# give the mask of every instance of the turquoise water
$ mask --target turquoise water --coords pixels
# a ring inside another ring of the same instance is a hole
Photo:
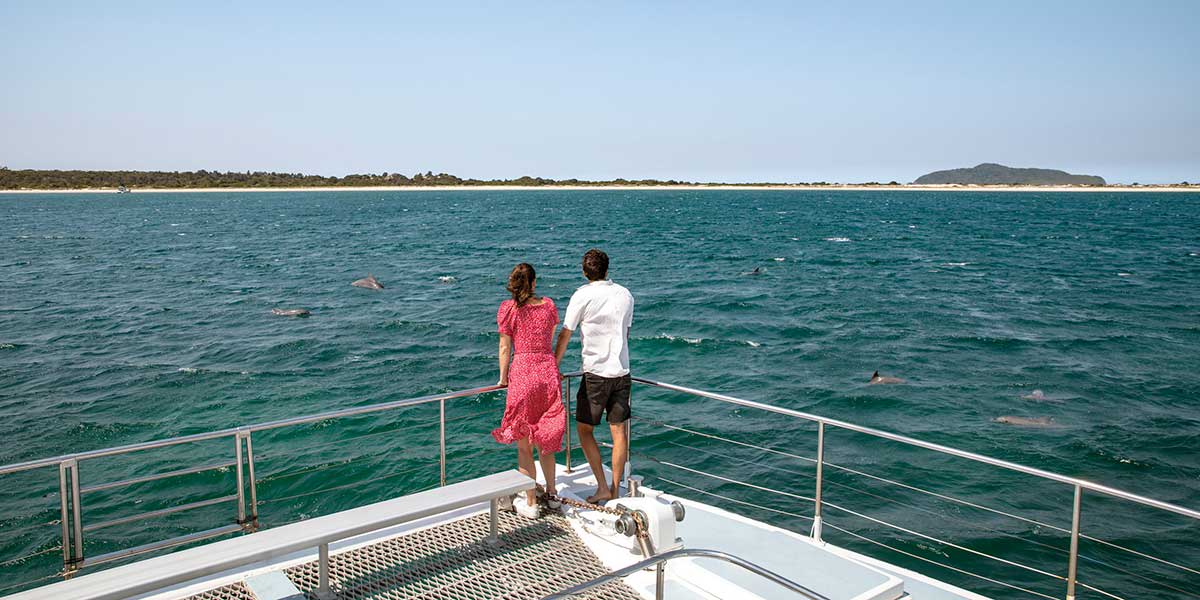
[[[496,380],[494,316],[510,265],[527,260],[539,270],[539,290],[563,306],[577,284],[581,253],[594,245],[611,253],[613,278],[633,290],[637,303],[631,354],[636,374],[844,419],[1104,483],[1191,507],[1200,506],[1200,196],[1187,194],[545,190],[539,191],[254,193],[0,196],[0,464],[488,384]],[[811,462],[658,426],[658,421],[810,458],[816,453],[814,427],[705,400],[637,387],[634,399],[634,467],[653,485],[805,532],[813,504],[712,479],[653,461],[663,461],[806,496],[813,490]],[[264,433],[254,437],[261,521],[272,526],[437,484],[437,408],[430,406]],[[830,467],[824,499],[841,508],[1064,576],[1066,534]],[[829,462],[1060,527],[1070,526],[1071,488],[832,429],[825,442]],[[999,598],[1029,595],[923,562],[933,560],[1061,598],[1065,585],[1057,579],[1003,564],[830,507],[826,539]],[[57,472],[45,469],[0,478],[0,559],[44,553],[0,568],[12,583],[52,573],[58,560]],[[1186,520],[1090,494],[1084,496],[1083,533],[1198,569],[1200,528]],[[1178,590],[1200,584],[1200,577],[1085,540],[1079,579],[1123,597],[1196,597]],[[512,465],[513,455],[486,435],[501,416],[502,394],[449,402],[449,476],[457,480]],[[224,470],[85,495],[88,523],[232,493],[233,472]],[[84,485],[233,458],[230,442],[222,440],[82,464]],[[87,533],[88,556],[228,522],[234,509],[228,504]],[[1049,427],[1015,427],[993,421],[1005,415],[1053,418]],[[348,286],[369,272],[388,286],[378,293]],[[908,380],[904,385],[866,386],[874,370]],[[274,317],[274,307],[310,309],[309,319]],[[852,536],[883,542],[908,556]]]

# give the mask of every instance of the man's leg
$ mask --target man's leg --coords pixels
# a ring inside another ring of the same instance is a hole
[[[628,420],[615,424],[610,423],[610,430],[612,434],[613,445],[612,458],[612,470],[613,480],[610,492],[612,498],[618,498],[620,494],[620,484],[623,477],[628,456]]]
[[[627,375],[618,379],[614,379],[607,406],[607,414],[613,441],[612,464],[612,471],[613,481],[610,491],[611,497],[616,498],[620,496],[620,484],[625,475],[626,464],[628,460],[629,440],[629,427],[631,416],[630,398],[631,378]]]
[[[583,450],[597,482],[597,490],[593,495],[587,498],[588,503],[594,503],[612,498],[603,469],[603,462],[599,447],[594,437],[594,427],[588,423],[576,422],[580,446]]]

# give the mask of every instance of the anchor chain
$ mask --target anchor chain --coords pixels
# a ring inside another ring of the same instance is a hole
[[[636,540],[645,559],[655,554],[649,535],[644,513],[640,511],[631,510],[623,508],[609,508],[605,506],[576,500],[553,494],[545,494],[546,499],[557,501],[561,504],[583,509],[596,511],[621,517],[628,517],[633,521]]]

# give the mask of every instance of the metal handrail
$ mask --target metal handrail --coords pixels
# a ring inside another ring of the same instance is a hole
[[[65,461],[72,459],[79,460],[96,458],[187,443],[230,437],[244,431],[254,432],[351,416],[483,394],[504,389],[504,386],[493,385],[383,403],[374,404],[267,422],[241,427],[236,427],[195,434],[63,455],[47,458],[0,466],[0,475],[43,467],[56,466]]]
[[[441,483],[445,486],[446,470],[445,401],[502,390],[504,386],[492,385],[266,422],[258,424],[82,452],[0,466],[0,475],[44,467],[59,466],[60,494],[64,566],[70,571],[83,565],[82,533],[95,527],[83,528],[80,504],[79,462],[83,460],[229,437],[234,439],[236,452],[238,523],[250,530],[257,526],[257,497],[251,434],[255,432],[431,403],[439,401]],[[1200,520],[1199,511],[1084,480],[979,454],[818,415],[634,376],[633,381],[645,385],[797,418],[818,423],[818,436],[813,537],[820,540],[825,426],[832,426],[1006,469],[1073,486],[1075,494],[1072,508],[1071,545],[1068,568],[1068,600],[1073,600],[1079,537],[1083,537],[1080,532],[1081,497],[1084,489]],[[563,373],[565,420],[570,421],[570,379],[582,376],[581,372]],[[84,492],[138,482],[145,478],[133,479],[83,488]],[[244,490],[243,459],[249,471],[249,513],[247,516]],[[175,546],[172,539],[139,547],[140,552]],[[229,525],[184,537],[220,535],[229,531]],[[566,465],[569,473],[571,467],[572,440],[567,426]],[[129,556],[128,551],[88,559],[90,563]],[[189,473],[192,468],[161,475],[171,476]]]
[[[438,402],[440,406],[439,419],[439,445],[440,485],[446,485],[446,432],[445,401],[503,390],[504,386],[492,385],[277,420],[244,426],[75,453],[0,466],[0,476],[46,467],[58,466],[62,538],[63,574],[68,575],[87,565],[119,560],[141,553],[159,550],[244,530],[255,530],[258,526],[258,501],[252,435],[256,432]],[[84,525],[81,494],[221,468],[232,464],[236,469],[236,489],[234,494]],[[80,461],[230,437],[235,444],[234,461],[182,469],[82,487],[80,481]],[[236,523],[91,557],[84,558],[83,533],[106,527],[232,501],[237,501]]]
[[[906,436],[817,415],[734,397],[633,376],[632,381],[646,385],[810,421],[817,423],[817,447],[813,524],[811,534],[813,539],[820,541],[822,530],[822,502],[825,428],[831,426],[1007,469],[1073,486],[1073,497],[1070,536],[1066,582],[1066,600],[1074,600],[1077,581],[1077,566],[1079,555],[1079,540],[1082,536],[1080,529],[1083,491],[1087,490],[1200,520],[1199,511],[1085,480],[1040,469]]]
[[[906,436],[817,415],[762,403],[633,376],[633,381],[650,386],[689,394],[738,405],[786,415],[894,441],[1028,474],[1078,487],[1200,520],[1200,511],[1143,496],[1101,484],[967,451]]]
[[[964,506],[1020,521],[1040,527],[1069,534],[1070,530],[1065,528],[929,490],[830,462],[824,461],[824,466],[883,483],[896,486]],[[815,464],[816,459],[769,447],[752,444],[737,440],[637,416],[637,422],[644,422],[667,429],[707,438]],[[1195,569],[1080,532],[1080,539],[1094,542],[1200,576],[1200,570]],[[1007,537],[1018,537],[1013,534],[970,523],[961,518],[942,514],[878,495],[842,483],[826,482],[828,484],[897,504],[912,509],[966,523],[985,529],[994,534]],[[1037,541],[1024,540],[1031,543],[1056,552],[1068,554],[1068,550]],[[1109,564],[1108,568],[1136,577],[1141,575],[1122,570]],[[673,442],[666,443],[686,448],[706,452],[700,449]],[[810,474],[783,470],[789,473],[811,478]],[[1081,554],[1080,559],[1095,561]],[[771,470],[782,470],[778,468],[762,465]],[[650,460],[661,463],[652,457],[647,456]],[[683,485],[676,482],[668,482],[674,485]],[[773,494],[779,491],[771,490]]]
[[[543,600],[564,600],[593,588],[616,581],[652,566],[656,568],[655,600],[663,600],[665,579],[664,563],[681,558],[711,558],[733,564],[812,600],[829,600],[829,598],[787,578],[739,557],[725,552],[706,549],[678,549],[659,554],[601,576],[563,591],[544,597]]]

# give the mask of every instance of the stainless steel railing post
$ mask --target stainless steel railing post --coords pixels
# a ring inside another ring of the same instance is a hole
[[[656,600],[664,600],[665,575],[664,566],[666,564],[660,561],[656,566],[656,579],[655,596]]]
[[[77,459],[71,459],[69,466],[71,470],[72,501],[74,517],[75,554],[72,561],[74,565],[82,565],[84,558],[82,517],[80,483],[80,473],[79,464]]]
[[[1075,590],[1077,570],[1078,547],[1080,527],[1082,487],[1078,485],[1074,485],[1074,494],[1069,558],[1066,600],[1075,600]]]
[[[252,448],[251,431],[246,430],[243,435],[245,442],[246,457],[248,472],[248,482],[250,499],[248,516],[253,529],[257,529],[258,523],[256,483],[255,474],[253,449]]]
[[[821,541],[822,529],[822,514],[823,464],[825,423],[822,421],[818,421],[818,428],[814,504],[814,519],[810,537],[817,541]]]
[[[632,409],[631,414],[627,416],[625,423],[625,455],[626,459],[625,472],[620,475],[628,482],[628,478],[633,474],[632,463],[633,459],[631,450],[632,440]],[[632,407],[632,390],[631,388],[629,402]],[[618,496],[621,483],[617,482]],[[614,480],[619,475],[613,474]]]
[[[564,382],[566,391],[564,395],[565,414],[564,416],[566,436],[566,450],[565,465],[567,474],[572,473],[572,464],[571,460],[572,446],[570,397],[571,395],[571,385],[569,377],[564,377]]]
[[[446,462],[447,458],[446,443],[446,429],[445,406],[445,399],[439,401],[440,409],[439,425],[440,427],[439,439],[440,449],[440,486],[445,487],[447,482],[446,471]]]
[[[64,574],[72,567],[70,529],[70,519],[68,511],[68,492],[67,475],[68,461],[64,461],[59,464],[59,472],[61,515],[62,543],[63,561]]]
[[[239,430],[233,437],[235,444],[236,482],[236,493],[238,506],[237,513],[237,524],[244,524],[246,520],[246,511],[244,493],[244,480],[242,442],[241,431]]]

